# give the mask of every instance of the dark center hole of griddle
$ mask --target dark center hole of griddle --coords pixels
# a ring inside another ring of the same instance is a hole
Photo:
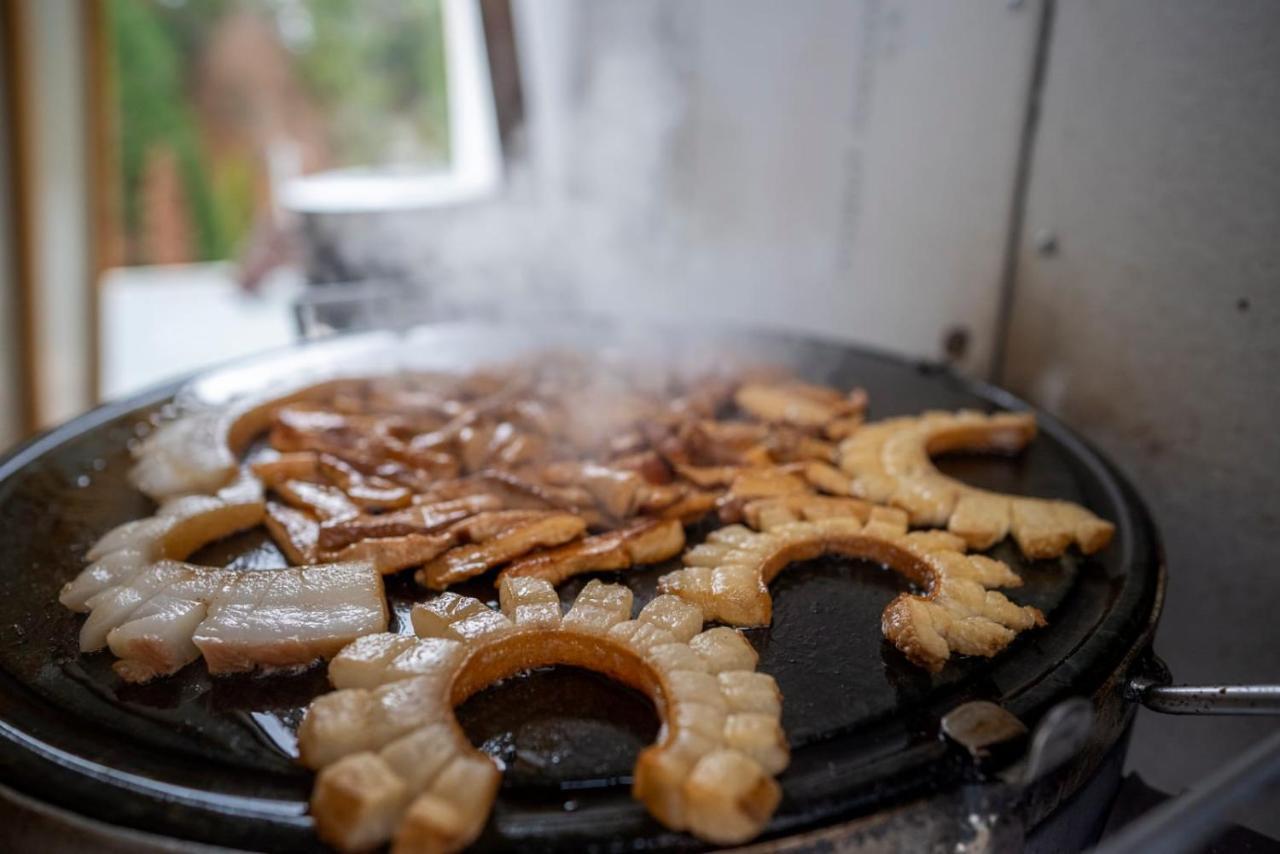
[[[495,684],[473,696],[455,710],[457,718],[473,745],[505,764],[504,788],[539,790],[595,788],[630,782],[637,754],[656,739],[660,722],[651,701],[643,694],[595,672],[574,667],[560,666],[537,669]]]
[[[912,666],[885,655],[880,614],[891,599],[912,588],[903,575],[872,562],[840,556],[830,556],[789,565],[770,584],[773,601],[773,622],[768,630],[752,630],[749,635],[760,654],[758,669],[774,676],[784,697],[783,724],[793,748],[854,729],[874,718],[894,711],[899,704],[895,675],[887,670]]]

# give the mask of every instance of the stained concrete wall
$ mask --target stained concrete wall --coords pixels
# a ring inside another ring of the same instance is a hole
[[[958,331],[968,342],[959,367],[980,374],[988,371],[995,336],[1000,274],[1010,217],[1018,143],[1033,60],[1039,3],[926,4],[896,0],[801,0],[780,5],[770,0],[713,0],[635,3],[626,0],[517,4],[529,89],[532,159],[543,192],[559,196],[537,225],[564,220],[555,254],[573,260],[554,274],[570,283],[571,302],[627,316],[732,319],[858,340],[914,356],[941,357],[948,334]]]
[[[1210,3],[1131,0],[1127,2],[1058,2],[1053,23],[1040,125],[1036,136],[1005,371],[1006,383],[1067,419],[1126,468],[1150,503],[1164,536],[1170,577],[1167,606],[1156,647],[1181,682],[1280,681],[1280,545],[1280,429],[1280,41],[1280,5],[1265,0]],[[1189,719],[1142,715],[1136,731],[1130,764],[1158,786],[1178,791],[1277,726],[1274,719]],[[1251,822],[1280,836],[1280,815],[1260,805],[1247,814]]]

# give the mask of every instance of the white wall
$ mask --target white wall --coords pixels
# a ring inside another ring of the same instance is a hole
[[[1154,511],[1166,543],[1169,573],[1167,606],[1155,646],[1181,682],[1280,681],[1280,622],[1277,618],[1280,510],[1280,209],[1280,6],[1267,0],[1208,3],[1134,0],[1124,3],[1058,2],[1030,184],[1006,374],[1009,384],[1064,416],[1109,452],[1133,477]],[[1275,728],[1274,719],[1190,719],[1143,715],[1135,734],[1131,763],[1157,786],[1179,791]],[[1280,837],[1280,816],[1260,803],[1248,815],[1251,822]],[[1037,231],[1056,235],[1057,253],[1043,256],[1034,247]]]
[[[564,224],[541,259],[584,307],[643,317],[686,316],[736,319],[853,339],[912,355],[938,357],[948,330],[966,329],[972,342],[962,368],[982,374],[989,366],[1020,130],[1034,48],[1039,3],[922,4],[895,0],[772,2],[760,0],[631,3],[624,0],[561,0],[518,4],[522,58],[527,68],[534,172],[549,218]]]

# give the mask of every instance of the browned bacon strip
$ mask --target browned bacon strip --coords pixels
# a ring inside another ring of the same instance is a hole
[[[501,572],[499,579],[507,577],[530,577],[541,578],[557,586],[574,576],[590,572],[619,570],[662,562],[679,554],[685,543],[683,525],[677,520],[643,520],[623,529],[592,536],[545,551],[531,553],[513,562]]]
[[[267,501],[266,506],[264,524],[273,540],[281,550],[292,565],[306,565],[315,561],[318,550],[320,523],[311,515],[304,511],[273,501]]]
[[[504,505],[498,497],[488,494],[477,494],[460,498],[406,508],[383,514],[369,514],[327,522],[320,525],[319,546],[326,550],[338,549],[365,538],[397,537],[412,534],[430,534],[482,512],[499,509]]]
[[[533,519],[522,521],[481,542],[454,548],[431,561],[416,573],[415,579],[421,584],[432,589],[441,590],[461,581],[480,574],[539,548],[554,547],[578,538],[585,532],[587,526],[581,517],[567,513],[552,513]]]

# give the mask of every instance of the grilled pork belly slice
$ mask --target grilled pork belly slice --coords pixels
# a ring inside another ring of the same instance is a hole
[[[188,413],[176,420],[161,425],[133,451],[136,461],[130,473],[130,480],[140,491],[159,502],[181,495],[212,493],[234,480],[239,469],[239,457],[255,437],[266,431],[278,409],[299,401],[326,399],[350,384],[352,380],[337,379],[292,390],[250,397],[231,406]]]
[[[343,491],[331,485],[299,480],[287,480],[273,486],[272,491],[293,507],[307,512],[321,520],[338,520],[352,518],[360,514],[360,509]]]
[[[90,613],[80,631],[80,647],[83,652],[97,651],[107,645],[109,633],[117,627],[127,622],[156,597],[167,593],[167,599],[176,600],[188,599],[206,600],[216,594],[227,580],[221,571],[196,567],[174,561],[162,560],[146,566],[123,583],[109,588],[88,599],[85,604]]]
[[[790,494],[809,493],[809,488],[802,476],[790,465],[764,468],[750,468],[742,469],[732,482],[726,499],[744,501]]]
[[[200,657],[200,651],[191,640],[194,632],[207,613],[206,602],[159,594],[134,613],[133,618],[109,632],[106,638],[110,650],[118,659],[112,667],[125,682],[144,683],[156,678],[174,673]]]
[[[711,466],[699,466],[684,464],[675,464],[673,468],[680,477],[701,488],[708,489],[729,487],[741,472],[741,467],[733,465]]]
[[[371,562],[381,575],[393,574],[412,567],[420,566],[442,554],[457,544],[457,537],[448,533],[436,534],[410,534],[403,536],[365,539],[328,554],[340,561],[358,560]]]
[[[544,510],[513,509],[481,512],[451,525],[448,530],[460,544],[473,543],[483,543],[526,523],[562,514]]]
[[[833,443],[810,435],[800,430],[776,425],[763,438],[762,443],[773,460],[779,463],[806,462],[833,463],[837,458],[837,449]]]
[[[366,475],[345,461],[328,454],[319,454],[317,458],[317,470],[331,483],[341,489],[349,499],[365,510],[385,511],[404,507],[411,503],[412,495],[409,489],[377,475]]]
[[[514,628],[511,622],[501,611],[495,611],[473,598],[447,592],[415,607],[410,615],[415,632],[421,637],[427,638],[434,637],[464,641],[472,641],[480,637],[505,632]]]
[[[264,486],[270,488],[290,480],[298,480],[314,482],[321,482],[323,478],[320,470],[319,455],[313,452],[277,453],[273,456],[258,460],[250,466],[252,472]]]
[[[685,543],[683,525],[677,520],[643,520],[622,529],[592,536],[545,551],[534,552],[516,560],[503,569],[499,579],[510,577],[533,577],[545,580],[556,586],[576,575],[599,571],[613,571],[662,562],[679,554]]]
[[[691,525],[701,520],[716,508],[719,498],[716,493],[687,489],[679,499],[657,511],[653,515],[660,519],[677,520],[683,525]]]
[[[847,474],[827,463],[823,462],[809,461],[803,469],[803,476],[813,488],[821,492],[837,496],[847,496],[851,494],[852,486],[852,479]]]
[[[937,412],[867,424],[840,445],[841,468],[852,477],[850,492],[873,502],[891,504],[908,512],[914,525],[944,527],[963,538],[973,549],[985,549],[1011,534],[1025,556],[1038,559],[1060,556],[1074,543],[1087,555],[1107,546],[1115,527],[1072,502],[1007,495],[978,489],[939,473],[929,456],[955,450],[1010,454],[1020,451],[1036,434],[1035,418],[1033,413],[998,413],[990,415],[969,411],[953,413]]]
[[[333,529],[317,524],[305,513],[270,503],[266,520],[268,529],[289,557],[296,562],[310,562],[316,555],[336,562],[369,561],[384,575],[421,565],[460,544],[486,540],[523,522],[548,515],[543,511],[504,511],[470,513],[477,504],[465,504],[448,510],[434,506],[419,512],[415,507],[402,517],[381,522],[377,516],[356,520],[337,520]],[[315,548],[317,533],[322,541],[326,530],[340,532],[340,541],[350,544],[334,549]],[[397,536],[385,534],[402,530],[431,530],[437,533],[409,533]],[[343,528],[350,522],[364,537],[354,537]]]
[[[804,467],[796,465],[781,466],[751,467],[741,469],[732,482],[728,491],[721,495],[717,503],[720,521],[727,523],[736,523],[741,521],[744,506],[751,501],[782,496],[811,494],[811,489],[800,473]]]
[[[113,666],[125,681],[141,682],[173,673],[203,655],[211,673],[303,666],[332,655],[355,638],[385,629],[388,617],[380,580],[369,564],[338,564],[276,570],[232,571],[161,560],[144,568],[132,580],[90,599],[91,613],[82,630],[81,645],[86,652],[107,645],[119,659]]]
[[[64,585],[60,592],[59,601],[70,610],[82,613],[88,611],[87,602],[99,594],[128,581],[142,569],[157,558],[152,536],[148,538],[143,546],[126,546],[102,555],[78,574],[76,578]],[[164,519],[150,518],[146,522],[158,522],[163,524],[148,526],[152,532],[163,528]]]
[[[408,809],[395,836],[393,848],[397,851],[457,850],[471,843],[480,834],[488,815],[488,806],[496,796],[502,774],[487,760],[476,757],[457,757],[433,783],[428,791],[418,797]],[[460,802],[455,794],[460,791],[473,792],[475,797]]]
[[[343,563],[277,570],[239,573],[209,602],[207,616],[197,627],[191,639],[204,656],[210,672],[216,674],[265,668],[290,668],[331,657],[354,639],[386,629],[388,613],[380,577],[368,563]]]
[[[375,688],[379,685],[424,674],[442,665],[442,660],[462,655],[465,649],[459,640],[440,637],[416,637],[383,633],[364,636],[346,647],[330,664],[330,678],[335,688]]]
[[[641,477],[644,482],[649,484],[658,485],[670,483],[673,479],[673,472],[670,466],[659,454],[652,450],[625,452],[620,456],[614,456],[609,461],[609,466],[614,469],[634,472]]]
[[[228,427],[228,418],[221,410],[190,414],[178,420],[162,425],[139,445],[135,453],[136,461],[130,472],[130,481],[143,493],[157,500],[190,493],[212,492],[226,484],[235,474],[238,465],[235,453],[228,447],[224,438]]]
[[[871,559],[898,571],[926,590],[923,594],[900,594],[886,607],[881,621],[884,635],[913,662],[932,671],[940,670],[953,653],[991,657],[1008,645],[1019,632],[1044,624],[1044,616],[1034,607],[1015,605],[992,587],[1020,585],[1021,580],[1007,565],[980,555],[965,555],[963,539],[942,531],[907,533],[905,513],[887,508],[873,508],[864,524],[854,517],[833,517],[799,523],[780,518],[759,533],[734,525],[712,532],[705,542],[684,554],[685,568],[662,577],[658,588],[697,604],[709,618],[740,626],[769,625],[772,605],[766,585],[789,564],[831,553]]]
[[[723,749],[704,755],[691,769],[684,788],[688,803],[685,809],[691,832],[716,844],[731,845],[754,836],[775,810],[781,798],[781,790],[765,768],[752,757],[736,749]]]
[[[747,524],[760,531],[790,522],[811,521],[828,518],[852,518],[864,523],[868,520],[874,506],[860,499],[798,493],[747,502],[742,509],[742,515]]]
[[[558,486],[539,482],[533,479],[502,470],[488,469],[477,475],[481,479],[490,482],[509,492],[513,492],[541,502],[545,507],[579,512],[595,508],[595,500],[588,490],[578,485]]]
[[[246,475],[212,495],[183,496],[163,502],[154,517],[127,522],[108,532],[89,551],[87,557],[92,563],[61,589],[59,601],[73,611],[88,611],[88,601],[96,595],[128,581],[148,565],[163,559],[181,560],[210,542],[257,525],[263,519],[264,507],[261,486],[254,477]]]
[[[563,623],[566,628],[580,633],[604,635],[614,626],[629,619],[633,603],[633,594],[630,589],[621,585],[609,585],[593,579],[586,584],[563,619]]]
[[[403,536],[413,534],[431,534],[484,511],[497,510],[503,507],[501,498],[487,493],[482,493],[404,508],[377,515],[365,515],[322,523],[318,542],[324,550],[335,550],[367,538]]]
[[[734,399],[739,408],[761,421],[785,424],[795,427],[824,432],[829,438],[842,438],[857,428],[866,406],[866,394],[860,388],[846,396],[830,388],[794,381],[783,381],[772,383],[747,383],[738,388]]]
[[[180,562],[203,545],[259,523],[265,515],[260,483],[248,475],[213,495],[184,496],[164,502],[154,517],[125,524],[104,535],[89,552],[94,562],[63,589],[60,599],[69,609],[90,611],[81,631],[81,650],[88,652],[108,646],[119,659],[113,666],[125,681],[141,682],[172,673],[204,654],[213,673],[262,667],[294,667],[331,655],[355,637],[384,629],[388,618],[380,577],[369,563],[241,572]],[[276,517],[296,511],[277,504]]]
[[[310,807],[322,840],[342,851],[365,850],[392,840],[395,849],[457,851],[483,831],[501,778],[494,761],[472,748],[455,721],[452,707],[493,682],[531,668],[557,663],[591,668],[650,694],[663,721],[660,739],[638,756],[633,793],[660,822],[675,830],[689,829],[708,842],[738,844],[761,832],[780,794],[774,777],[789,761],[776,685],[769,676],[753,672],[756,655],[740,633],[723,627],[702,632],[699,609],[672,596],[659,596],[631,620],[632,593],[627,588],[591,581],[564,617],[554,587],[539,578],[507,577],[500,584],[501,611],[492,610],[477,600],[447,593],[414,608],[413,623],[420,639],[383,634],[358,639],[334,658],[329,673],[337,690],[313,700],[298,731],[302,763],[318,771]]]
[[[292,565],[303,565],[315,561],[318,550],[321,526],[317,519],[306,512],[278,502],[268,501],[266,505],[264,524],[269,534]]]
[[[273,415],[269,437],[270,446],[281,452],[305,452],[326,453],[363,468],[375,466],[387,457],[390,421],[385,416],[342,413],[305,405],[286,405],[278,408]]]
[[[624,518],[635,514],[641,499],[641,491],[647,484],[637,472],[617,469],[591,463],[576,463],[562,462],[544,466],[540,471],[541,478],[548,483],[557,486],[575,486],[583,488],[607,514],[615,518]]]
[[[546,513],[536,518],[519,520],[508,526],[493,531],[492,535],[472,544],[456,547],[427,563],[414,577],[421,584],[434,590],[443,590],[455,583],[483,573],[539,548],[554,547],[578,538],[587,530],[586,522],[579,516],[567,513]],[[466,520],[459,525],[469,526],[472,520]]]
[[[321,547],[329,533],[329,540],[347,544],[339,548],[321,548],[317,553],[325,558],[341,561],[370,561],[384,575],[424,565],[453,548],[470,543],[485,542],[524,523],[552,515],[540,510],[501,510],[489,512],[475,512],[480,508],[493,506],[492,497],[480,495],[434,504],[408,508],[385,515],[343,519],[320,525],[318,529]],[[268,518],[268,528],[285,536],[290,535],[272,513]]]
[[[743,671],[754,671],[758,658],[757,653],[740,631],[727,627],[716,627],[702,632],[689,641],[690,648],[702,659],[704,669],[713,674]],[[723,694],[725,689],[723,684],[721,688]],[[777,692],[776,684],[772,689]],[[772,685],[771,677],[768,681]]]

